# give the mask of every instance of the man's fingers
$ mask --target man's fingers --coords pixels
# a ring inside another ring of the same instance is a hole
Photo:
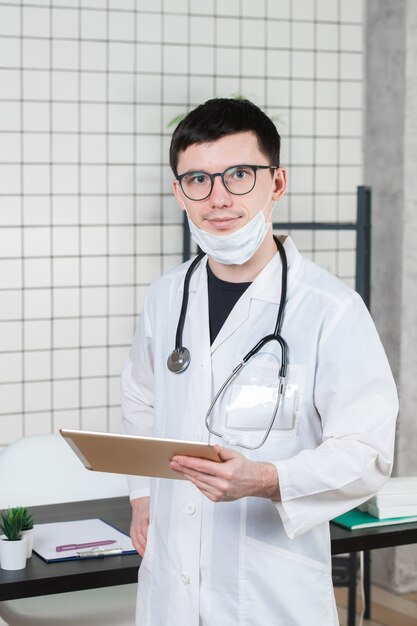
[[[212,475],[187,467],[177,466],[176,470],[180,472],[185,476],[190,479],[194,479],[199,481],[208,485],[212,485],[214,481],[218,481],[219,479]]]
[[[130,533],[132,542],[134,547],[142,557],[146,548],[148,524],[147,523],[143,524],[143,522],[139,527],[133,523],[131,526]]]
[[[220,464],[210,461],[193,457],[175,456],[172,460],[170,465],[172,469],[176,470],[180,470],[189,469],[209,475],[216,476],[218,473]]]
[[[242,458],[242,454],[233,449],[220,446],[221,445],[216,445],[215,448],[222,462],[229,460],[237,458]]]
[[[143,557],[147,543],[147,537],[149,522],[149,511],[150,499],[148,496],[132,500],[132,519],[130,529],[130,534],[133,545],[139,554]]]
[[[146,537],[137,533],[136,534],[131,536],[132,542],[134,547],[141,556],[143,557],[146,547]]]
[[[146,543],[141,543],[136,546],[135,547],[135,548],[141,557],[143,557],[146,549]]]
[[[184,470],[182,472],[185,477],[191,482],[205,495],[214,501],[221,501],[227,498],[228,490],[228,484],[226,481],[191,470]]]

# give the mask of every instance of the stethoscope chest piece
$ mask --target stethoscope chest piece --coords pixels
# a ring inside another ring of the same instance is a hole
[[[185,371],[188,367],[190,363],[190,353],[188,349],[184,347],[174,349],[167,359],[167,366],[170,371],[174,373],[180,373]]]

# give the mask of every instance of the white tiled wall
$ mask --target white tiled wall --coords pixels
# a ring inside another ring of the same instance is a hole
[[[55,431],[62,426],[102,430],[119,430],[119,376],[148,283],[181,259],[182,240],[181,217],[170,194],[171,173],[167,164],[170,132],[166,125],[174,117],[210,97],[242,94],[264,107],[275,120],[283,138],[283,163],[289,165],[289,195],[279,205],[277,217],[283,220],[343,220],[355,217],[355,187],[361,183],[362,57],[362,0],[151,0],[0,0],[0,447],[23,435]],[[299,233],[295,234],[298,244],[324,265],[346,277],[352,276],[354,240],[348,233]]]

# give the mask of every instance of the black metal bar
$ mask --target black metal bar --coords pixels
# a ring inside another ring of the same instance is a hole
[[[356,618],[356,583],[357,561],[357,553],[351,552],[348,557],[349,561],[349,573],[348,596],[348,626],[355,626]]]
[[[371,620],[371,553],[369,550],[365,550],[364,553],[364,598],[365,602],[364,619]]]
[[[369,310],[370,308],[370,283],[371,261],[371,191],[369,187],[359,186],[357,193],[357,231],[356,254],[356,274],[355,289],[362,297]]]
[[[274,229],[297,230],[357,230],[357,224],[353,222],[277,222],[272,225]]]

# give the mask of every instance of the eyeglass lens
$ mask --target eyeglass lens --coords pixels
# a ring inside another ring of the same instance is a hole
[[[223,172],[222,179],[227,190],[234,195],[243,195],[248,193],[254,188],[256,180],[256,172],[251,166],[234,166]],[[183,191],[187,197],[193,200],[200,200],[204,199],[210,195],[214,181],[214,177],[205,172],[194,171],[186,174],[181,178],[181,186]]]

